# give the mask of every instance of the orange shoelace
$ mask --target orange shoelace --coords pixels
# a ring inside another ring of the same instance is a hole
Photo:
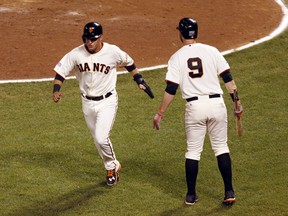
[[[114,176],[115,172],[114,170],[108,170],[107,172],[107,176],[111,177]]]

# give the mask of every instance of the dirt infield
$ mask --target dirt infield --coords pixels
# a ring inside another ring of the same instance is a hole
[[[183,0],[172,1],[162,0],[155,1],[149,0],[119,0],[107,1],[103,0],[91,1],[65,0],[61,1],[53,0],[49,1],[39,0],[1,0],[0,5],[1,29],[1,36],[0,45],[1,49],[0,80],[16,79],[47,78],[54,76],[53,68],[65,53],[82,43],[81,37],[83,26],[89,21],[97,21],[103,24],[105,40],[110,43],[116,44],[131,55],[139,68],[163,64],[167,64],[168,59],[172,53],[178,49],[181,45],[178,38],[178,33],[175,28],[180,18],[187,16],[195,18],[198,22],[199,28],[198,42],[206,43],[218,47],[221,51],[233,48],[258,39],[272,32],[280,23],[282,17],[281,8],[272,0],[244,0],[240,1],[222,0],[195,0],[191,1]]]

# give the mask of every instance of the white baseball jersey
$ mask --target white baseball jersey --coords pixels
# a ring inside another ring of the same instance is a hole
[[[218,75],[227,70],[231,68],[217,48],[207,45],[199,43],[195,43],[184,46],[171,56],[168,63],[168,70],[166,76],[166,80],[180,85],[183,99],[186,99],[195,96],[218,94],[223,94],[218,78]]]
[[[76,71],[76,77],[78,80],[81,94],[89,96],[100,96],[112,91],[116,88],[117,74],[116,72],[117,66],[129,66],[133,64],[133,59],[125,52],[115,45],[108,44],[104,41],[102,49],[98,52],[94,54],[89,53],[85,48],[84,44],[79,46],[75,48],[65,55],[55,67],[54,70],[60,75],[65,78],[74,68]]]

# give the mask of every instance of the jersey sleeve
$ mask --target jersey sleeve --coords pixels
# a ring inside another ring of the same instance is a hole
[[[115,46],[116,61],[118,65],[123,67],[132,65],[134,62],[134,60],[125,52],[119,48],[120,47]]]
[[[178,55],[174,55],[169,59],[168,64],[166,76],[166,81],[170,81],[177,84],[180,84],[180,76],[179,67],[180,69],[179,62],[177,56]]]
[[[219,75],[223,72],[229,69],[230,69],[230,67],[228,63],[224,57],[220,52],[219,50],[215,48],[216,59],[217,65],[217,71],[218,75]]]
[[[64,78],[69,75],[70,72],[74,69],[75,65],[74,63],[73,56],[72,52],[69,52],[60,60],[54,68],[54,71],[60,75]]]

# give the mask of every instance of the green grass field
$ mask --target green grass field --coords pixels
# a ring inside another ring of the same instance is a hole
[[[169,108],[161,125],[161,131],[152,130],[152,119],[159,106],[165,86],[165,69],[143,72],[143,75],[154,91],[155,99],[151,101],[147,95],[138,90],[129,74],[119,75],[117,85],[119,97],[119,106],[118,113],[111,137],[117,155],[122,164],[121,181],[116,187],[108,188],[104,182],[106,173],[87,128],[82,115],[79,91],[76,80],[66,80],[62,89],[65,95],[58,104],[54,104],[51,99],[52,82],[7,84],[0,84],[1,116],[0,133],[1,145],[0,155],[1,159],[0,186],[0,215],[4,216],[69,215],[97,216],[116,215],[157,215],[161,216],[172,215],[214,215],[257,216],[288,215],[286,198],[288,177],[287,158],[287,112],[288,32],[286,31],[275,39],[249,49],[226,56],[232,69],[232,73],[238,85],[239,94],[244,108],[244,136],[240,138],[236,135],[231,99],[223,86],[229,117],[229,143],[233,165],[233,178],[237,199],[236,204],[230,208],[220,206],[223,196],[223,185],[216,161],[207,138],[201,160],[197,186],[199,202],[192,207],[186,207],[183,203],[186,191],[184,168],[186,144],[183,119],[185,103],[178,92],[175,99]]]

